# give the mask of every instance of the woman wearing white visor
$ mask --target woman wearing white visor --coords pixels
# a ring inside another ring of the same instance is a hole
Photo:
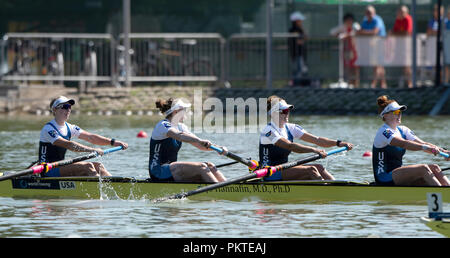
[[[104,152],[100,149],[89,147],[71,140],[73,138],[79,138],[95,145],[103,145],[122,146],[125,150],[128,146],[128,144],[95,134],[87,132],[76,125],[73,125],[67,122],[71,113],[71,108],[76,102],[72,99],[61,96],[52,100],[50,104],[50,108],[55,118],[46,124],[41,131],[40,135],[39,150],[39,162],[49,163],[64,160],[66,151],[69,150],[76,152],[98,152],[101,156]],[[72,164],[52,169],[45,173],[40,175],[46,177],[85,176],[112,176],[100,162],[77,162]]]
[[[379,114],[385,123],[378,130],[374,139],[372,160],[374,176],[377,184],[386,185],[427,185],[434,186],[449,185],[449,180],[442,172],[439,166],[434,164],[420,164],[403,166],[402,160],[406,150],[419,151],[421,150],[436,156],[440,151],[448,153],[448,151],[443,150],[432,144],[419,139],[407,126],[401,126],[402,112],[408,108],[404,105],[400,105],[394,100],[390,99],[386,96],[380,96],[377,100]]]
[[[319,137],[309,133],[299,125],[288,123],[289,113],[293,109],[293,105],[286,104],[286,101],[277,96],[270,96],[267,101],[268,112],[271,118],[271,122],[263,129],[260,136],[259,149],[260,164],[262,167],[269,166],[274,166],[288,162],[288,157],[291,152],[302,153],[316,153],[325,158],[327,154],[325,150],[307,146],[293,142],[295,138],[323,147],[330,147],[337,146],[342,147],[346,146],[350,151],[353,147],[352,144],[338,140],[333,140],[323,137]],[[308,164],[306,165],[301,165],[281,171],[278,171],[264,180],[334,180],[334,178],[321,164]]]
[[[156,106],[164,115],[166,118],[157,123],[152,133],[150,144],[149,169],[150,176],[153,181],[179,181],[220,182],[226,180],[220,171],[218,171],[214,164],[207,162],[187,162],[177,161],[178,153],[183,142],[189,143],[201,150],[210,151],[211,142],[207,140],[201,139],[189,131],[190,130],[183,123],[187,109],[192,105],[181,100],[175,100],[170,98],[167,100],[156,100]],[[226,148],[222,147],[225,151],[222,155],[226,155]]]

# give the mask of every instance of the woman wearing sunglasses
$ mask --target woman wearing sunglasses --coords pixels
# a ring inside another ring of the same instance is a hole
[[[219,182],[227,180],[220,171],[218,171],[214,164],[210,162],[190,162],[178,161],[178,153],[181,148],[183,142],[189,143],[199,149],[205,151],[210,151],[211,142],[207,140],[202,139],[191,133],[185,124],[183,124],[187,110],[192,104],[186,103],[179,99],[174,99],[170,98],[167,100],[156,100],[156,106],[166,118],[159,121],[153,130],[150,143],[149,168],[150,177],[154,181],[174,181],[207,182]],[[225,150],[221,155],[226,155],[227,151],[225,147],[220,147]]]
[[[122,146],[125,150],[128,146],[126,143],[88,132],[75,125],[73,125],[67,122],[71,112],[71,108],[75,103],[75,101],[62,96],[52,100],[50,104],[50,108],[55,118],[46,124],[41,131],[40,135],[39,150],[39,163],[44,162],[48,163],[63,160],[65,159],[66,150],[70,150],[76,152],[96,152],[103,156],[102,149],[92,148],[71,140],[73,138],[79,138],[95,145],[103,145]],[[52,169],[45,173],[41,173],[41,176],[48,177],[85,176],[112,176],[100,162],[77,162],[72,164]]]
[[[448,152],[420,139],[407,126],[401,126],[402,112],[408,108],[404,105],[400,105],[394,100],[390,99],[386,96],[380,96],[377,100],[379,115],[385,123],[378,130],[374,139],[372,160],[374,176],[377,184],[386,185],[427,185],[434,186],[449,185],[449,180],[442,172],[439,166],[434,164],[420,164],[403,166],[402,160],[406,150],[419,151],[421,150],[434,155],[438,155],[439,151]]]
[[[293,142],[294,138],[323,147],[330,147],[337,146],[342,147],[346,146],[350,151],[353,147],[352,144],[338,140],[333,140],[323,137],[319,137],[309,133],[299,125],[288,123],[289,113],[293,109],[293,105],[287,104],[285,100],[277,96],[270,96],[267,101],[268,114],[270,115],[271,121],[261,132],[259,146],[260,167],[273,166],[288,162],[288,157],[291,152],[302,153],[316,153],[324,157],[328,156],[325,150],[312,147]],[[301,165],[281,171],[278,171],[271,176],[264,179],[269,181],[276,180],[334,180],[334,178],[321,164],[308,164],[306,165]]]

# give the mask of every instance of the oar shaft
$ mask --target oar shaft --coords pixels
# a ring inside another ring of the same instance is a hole
[[[303,164],[322,158],[319,154],[315,154],[310,156],[303,159],[275,166],[274,166],[267,168],[263,168],[255,171],[256,174],[258,174],[258,178],[266,176],[270,169],[271,171],[272,169],[272,173],[297,166]],[[341,147],[327,152],[327,156],[335,154],[344,151],[348,149],[347,147]]]
[[[253,162],[253,161],[245,159],[231,152],[226,152],[228,153],[224,155],[247,166],[252,169],[255,169],[258,165]],[[223,153],[223,149],[220,148],[213,145],[211,145],[210,148],[221,154]]]
[[[245,181],[249,180],[253,178],[256,178],[258,176],[254,173],[243,176],[222,182],[216,183],[203,187],[183,193],[177,194],[167,198],[170,199],[179,199],[187,197],[193,195],[198,194],[223,187],[227,185],[228,185]]]
[[[67,160],[58,161],[56,162],[43,164],[32,167],[28,169],[10,174],[3,176],[0,177],[0,181],[6,180],[12,178],[26,175],[31,174],[38,174],[43,172],[46,168],[47,166],[48,170],[58,167],[82,161],[93,158],[98,156],[98,152],[93,152],[82,156]],[[122,149],[123,147],[122,146],[118,146],[113,148],[107,149],[103,151],[105,155],[106,154],[111,153]]]
[[[232,179],[226,181],[213,184],[183,193],[181,193],[164,198],[160,198],[154,201],[158,202],[173,199],[179,199],[187,197],[193,195],[220,188],[228,185],[245,181],[255,178],[258,178],[266,176],[268,172],[268,168],[267,168],[257,170],[253,173]],[[291,167],[309,162],[315,160],[322,158],[317,154],[306,158],[293,162],[282,164],[277,166],[279,170]],[[330,155],[347,150],[347,147],[344,147],[327,152],[327,155]]]
[[[233,161],[233,162],[226,163],[218,165],[216,165],[216,168],[224,167],[227,166],[232,165],[240,162],[236,161]]]

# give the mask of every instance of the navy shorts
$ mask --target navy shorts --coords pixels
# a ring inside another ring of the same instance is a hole
[[[394,182],[392,176],[392,172],[387,172],[389,173],[381,173],[377,174],[377,178],[376,180],[377,184],[384,185],[394,185]]]
[[[264,177],[263,180],[266,181],[280,181],[282,180],[282,176],[281,171],[277,171],[273,174],[271,175],[273,176],[268,177]]]
[[[165,165],[155,166],[153,168],[150,172],[150,176],[153,181],[174,181],[172,174],[170,170],[170,164],[163,164]]]
[[[50,170],[46,173],[41,173],[41,176],[44,177],[60,177],[60,168],[58,167],[56,168],[54,168]]]

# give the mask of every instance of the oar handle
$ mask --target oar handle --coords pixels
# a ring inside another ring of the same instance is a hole
[[[348,150],[348,147],[342,147],[340,148],[336,148],[338,149],[330,150],[328,153],[327,151],[327,155],[331,155],[344,151]]]
[[[212,145],[209,147],[209,148],[213,150],[214,150],[220,154],[224,153],[223,152],[223,149],[220,148],[216,146]]]
[[[449,154],[443,152],[439,152],[440,155],[446,158],[449,158]]]
[[[105,153],[103,154],[108,154],[113,152],[118,151],[123,149],[123,146],[119,146],[115,147],[112,148],[108,149],[107,149],[103,151]]]

